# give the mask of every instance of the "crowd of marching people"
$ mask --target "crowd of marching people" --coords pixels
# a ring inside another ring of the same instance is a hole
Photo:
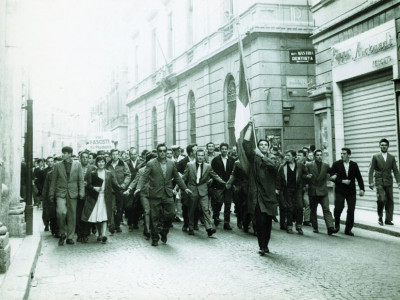
[[[341,159],[330,166],[323,161],[323,152],[312,145],[295,151],[291,150],[282,153],[265,139],[255,141],[252,121],[244,130],[243,139],[230,149],[227,143],[219,143],[218,148],[211,141],[203,149],[194,144],[187,145],[185,154],[179,146],[158,145],[156,149],[139,153],[135,146],[126,151],[115,150],[94,152],[84,151],[75,156],[71,147],[62,147],[62,157],[55,156],[37,160],[34,170],[34,203],[38,206],[42,205],[45,231],[50,231],[60,245],[75,243],[75,233],[79,243],[87,243],[91,234],[97,235],[97,242],[107,243],[108,236],[122,232],[121,225],[126,221],[130,232],[143,228],[143,236],[156,247],[160,240],[166,244],[169,230],[174,223],[182,222],[182,231],[190,235],[195,235],[200,226],[204,226],[208,237],[214,236],[218,228],[230,231],[232,202],[237,220],[237,228],[257,236],[260,256],[270,252],[268,247],[273,221],[279,222],[280,228],[290,234],[294,232],[303,235],[303,226],[312,226],[313,232],[318,234],[317,205],[321,205],[328,236],[340,231],[340,218],[346,200],[348,208],[344,233],[353,237],[354,213],[356,198],[356,180],[362,197],[365,191],[363,179],[357,164],[350,160],[351,152],[350,148],[342,148]],[[399,183],[399,173],[394,159],[387,151],[390,142],[383,138],[379,143],[381,150],[380,154],[388,165],[380,166],[380,155],[372,159],[369,177],[369,188],[377,187],[379,224],[383,226],[383,207],[387,210],[385,224],[392,225],[393,199],[389,186],[392,170]],[[335,183],[335,206],[333,216],[329,207],[327,179]],[[389,169],[390,176],[383,176],[382,168]],[[223,208],[223,217],[219,217]]]

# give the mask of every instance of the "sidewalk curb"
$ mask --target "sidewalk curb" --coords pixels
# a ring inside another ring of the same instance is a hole
[[[0,299],[28,299],[31,285],[31,281],[34,276],[36,266],[39,256],[42,244],[42,238],[40,234],[38,235],[26,236],[24,240],[15,255],[8,271],[0,288]]]
[[[380,227],[370,225],[363,223],[359,223],[355,222],[354,225],[355,228],[359,228],[362,229],[376,232],[389,235],[396,237],[400,237],[400,232],[395,231],[388,229],[387,229],[383,226],[378,226]],[[324,220],[324,217],[320,215],[318,215],[318,219],[320,219]],[[345,221],[343,220],[340,221],[341,225],[345,225]]]

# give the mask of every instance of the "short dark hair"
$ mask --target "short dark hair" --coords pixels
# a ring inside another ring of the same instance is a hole
[[[79,158],[81,158],[83,154],[87,154],[89,156],[90,153],[87,151],[82,151],[79,156],[81,157]]]
[[[383,142],[387,143],[388,147],[389,146],[389,142],[386,138],[382,138],[379,142],[379,145]]]
[[[89,156],[92,155],[93,159],[96,159],[97,156],[96,153],[91,152],[90,154],[89,152]]]
[[[312,151],[316,150],[316,146],[314,145],[310,145],[310,151]]]
[[[206,145],[206,149],[208,149],[208,147],[211,143],[215,148],[215,144],[212,142],[208,142]]]
[[[200,148],[200,149],[197,150],[196,155],[197,158],[197,154],[200,152],[205,153],[205,150]]]
[[[167,147],[165,143],[162,143],[158,144],[156,148],[156,149],[158,153],[160,147],[165,147],[167,150]]]
[[[296,151],[292,150],[288,150],[284,153],[289,153],[293,156],[291,157],[296,157]]]
[[[110,155],[112,155],[112,153],[117,152],[119,153],[120,151],[117,149],[111,149],[110,151]]]
[[[306,151],[305,151],[301,149],[296,152],[299,154],[303,154],[304,157],[308,156],[307,155]]]
[[[40,157],[37,161],[37,163],[43,162],[45,161],[41,158]]]
[[[303,151],[307,151],[308,154],[310,152],[310,149],[307,147],[305,145],[302,149]]]
[[[99,150],[98,152],[97,150],[97,155],[105,155],[106,152],[103,150]]]
[[[313,153],[315,157],[317,152],[321,152],[322,155],[322,150],[320,149],[316,149]]]
[[[348,155],[351,155],[351,151],[350,148],[344,147],[340,149],[343,151],[346,151]]]
[[[194,143],[195,144],[190,144],[186,147],[186,151],[187,155],[191,155],[193,152],[193,148],[198,145]]]
[[[101,155],[99,155],[96,157],[95,164],[97,166],[99,161],[104,161],[106,164],[106,160],[105,156]]]
[[[63,147],[61,152],[63,153],[67,153],[72,154],[73,152],[73,151],[72,147],[68,146],[65,146]]]
[[[269,143],[268,140],[264,139],[260,139],[257,144],[257,146],[258,148],[261,142],[266,142],[269,147]]]
[[[229,145],[227,143],[223,142],[221,144],[220,142],[219,149],[220,149],[225,146],[228,150],[229,149]]]
[[[141,153],[141,155],[144,159],[146,156],[146,155],[149,151],[146,149],[144,149]]]

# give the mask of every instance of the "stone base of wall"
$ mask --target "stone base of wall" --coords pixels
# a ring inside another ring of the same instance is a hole
[[[8,228],[9,232],[12,237],[25,237],[26,235],[26,227],[25,218],[24,214],[20,214],[18,215],[9,215],[8,218]]]
[[[0,235],[0,273],[5,273],[9,267],[10,265],[11,252],[11,248],[9,242],[9,234],[8,232],[4,235]]]

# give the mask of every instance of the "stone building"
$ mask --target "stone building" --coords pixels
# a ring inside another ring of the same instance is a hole
[[[299,53],[304,50],[313,52],[310,38],[313,28],[313,22],[307,1],[293,0],[288,1],[222,0],[218,1],[210,0],[161,1],[162,6],[144,10],[138,23],[142,26],[133,32],[129,63],[129,89],[127,98],[129,143],[141,150],[154,148],[160,142],[165,142],[169,145],[178,144],[184,147],[189,143],[196,142],[200,147],[211,141],[217,144],[227,141],[232,147],[235,143],[234,127],[239,78],[239,58],[238,35],[242,38],[244,50],[244,62],[251,92],[251,108],[255,119],[258,136],[273,138],[275,143],[283,149],[296,149],[314,143],[314,123],[311,104],[307,94],[307,89],[314,79],[314,66],[310,60],[307,64],[291,62],[290,53]]]
[[[311,2],[313,15],[317,27],[312,36],[313,43],[316,50],[316,85],[310,91],[310,97],[313,103],[315,126],[316,145],[324,147],[329,162],[339,159],[341,148],[345,146],[352,150],[352,159],[358,163],[366,186],[366,196],[357,198],[357,206],[376,208],[376,192],[368,189],[368,169],[372,155],[379,151],[378,141],[385,136],[390,142],[389,152],[399,158],[399,96],[400,90],[399,63],[400,2],[385,0],[378,1],[356,0],[351,1],[341,0],[332,1],[316,0]],[[399,198],[398,189],[395,189],[395,199]],[[395,210],[399,211],[399,206],[395,206]]]

